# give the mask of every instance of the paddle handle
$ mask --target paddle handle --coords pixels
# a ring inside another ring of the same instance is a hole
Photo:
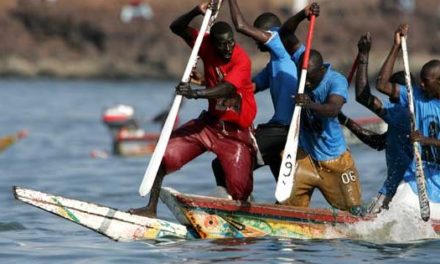
[[[428,221],[430,217],[430,208],[425,183],[425,179],[422,162],[420,150],[420,145],[418,142],[414,142],[413,144],[415,163],[416,161],[416,183],[418,192],[419,202],[421,217],[424,221]],[[416,124],[414,104],[413,93],[409,64],[407,45],[406,36],[401,36],[401,45],[402,49],[406,83],[408,96],[408,101],[410,116],[411,127],[411,131],[416,131]]]
[[[151,190],[152,187],[167,147],[182,100],[182,95],[176,95],[171,108],[161,132],[160,136],[145,173],[139,189],[139,194],[143,196],[147,195]],[[183,75],[181,81],[182,82],[189,82],[192,70],[196,63],[198,54],[200,48],[206,31],[207,31],[213,11],[207,8],[199,33],[197,37]]]
[[[349,74],[347,78],[348,84],[350,85],[354,76],[355,72],[356,73],[359,63],[359,55],[357,55],[353,63]]]
[[[300,129],[300,125],[301,107],[296,105],[293,114],[284,150],[276,188],[275,196],[278,202],[284,202],[290,197],[292,189],[294,185],[294,175],[296,168],[296,160],[298,145],[298,140]],[[304,92],[310,53],[316,17],[312,14],[310,21],[306,44],[306,48],[304,53],[301,73],[299,85],[297,93],[302,93]]]

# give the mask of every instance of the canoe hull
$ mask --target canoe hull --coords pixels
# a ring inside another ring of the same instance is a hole
[[[172,239],[185,239],[193,237],[185,226],[162,220],[134,215],[108,207],[92,203],[67,198],[18,187],[13,187],[13,192],[16,199],[85,227],[110,238],[116,241],[151,240]]]
[[[210,197],[182,194],[170,188],[162,188],[161,199],[169,208],[181,223],[193,228],[201,238],[215,238],[260,237],[269,236],[300,239],[321,239],[354,238],[355,234],[349,231],[353,224],[375,220],[375,215],[368,215],[364,217],[358,217],[343,211],[327,209],[299,208],[277,205],[250,203]],[[434,231],[440,234],[440,222],[433,222]]]

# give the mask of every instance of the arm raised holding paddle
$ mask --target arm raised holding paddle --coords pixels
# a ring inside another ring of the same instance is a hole
[[[418,84],[411,80],[406,39],[408,31],[408,25],[400,25],[394,35],[394,42],[391,50],[381,70],[377,83],[378,90],[389,95],[400,105],[409,109],[409,117],[408,115],[413,138],[413,150],[414,158],[412,162],[405,171],[404,179],[395,196],[396,202],[402,201],[407,205],[413,207],[419,207],[422,220],[427,221],[431,215],[435,218],[440,218],[440,199],[437,194],[439,189],[436,180],[440,172],[437,165],[431,166],[438,162],[437,155],[439,149],[435,146],[421,146],[415,138],[421,140],[425,143],[426,137],[433,138],[439,138],[438,128],[440,123],[438,116],[440,116],[440,108],[438,102],[440,99],[440,60],[432,60],[425,64],[420,72],[420,76],[421,82]],[[398,84],[392,84],[388,79],[393,68],[400,50],[402,49],[405,72],[405,77],[406,87]],[[415,137],[415,130],[419,130],[422,137]],[[408,199],[408,197],[415,197],[415,199]],[[429,185],[428,189],[425,185]]]
[[[148,216],[155,216],[162,181],[165,175],[176,171],[195,158],[207,151],[213,152],[217,157],[225,171],[227,190],[234,200],[246,200],[252,191],[252,159],[253,149],[250,137],[251,126],[256,114],[256,108],[251,79],[251,63],[248,55],[235,41],[232,28],[226,22],[216,22],[209,33],[202,30],[198,31],[188,26],[193,18],[204,13],[207,5],[201,4],[177,19],[171,24],[171,28],[174,33],[183,38],[189,46],[199,50],[198,54],[203,61],[206,89],[192,89],[189,80],[191,68],[176,88],[177,97],[185,97],[191,99],[203,98],[208,100],[209,106],[208,111],[203,111],[199,117],[189,121],[172,132],[168,144],[163,147],[163,155],[154,162],[159,162],[157,177],[153,177],[154,183],[149,182],[152,186],[152,190],[149,203],[146,207],[130,210],[131,213]],[[141,187],[141,195],[147,189]],[[198,177],[203,175],[192,175]],[[211,10],[207,9],[206,14]]]

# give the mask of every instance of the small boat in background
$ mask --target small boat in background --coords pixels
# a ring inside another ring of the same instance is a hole
[[[22,139],[26,138],[28,135],[28,131],[25,129],[23,129],[14,134],[1,137],[0,138],[0,152],[3,152],[14,144]]]
[[[109,129],[112,139],[112,153],[116,155],[125,156],[139,156],[151,154],[154,150],[157,141],[159,137],[159,133],[148,133],[139,127],[137,120],[135,118],[135,109],[131,106],[123,104],[119,104],[105,110],[102,116],[102,121]]]

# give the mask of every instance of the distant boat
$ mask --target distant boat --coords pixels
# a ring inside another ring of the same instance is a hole
[[[109,108],[104,111],[102,118],[103,123],[109,128],[112,139],[112,153],[116,155],[127,156],[139,156],[151,154],[154,150],[157,141],[159,137],[159,133],[148,133],[139,127],[138,123],[134,116],[135,112],[134,107],[123,104],[119,104]]]
[[[22,139],[28,136],[28,131],[24,129],[23,129],[14,134],[1,137],[0,138],[0,152],[2,152],[4,151]]]
[[[126,5],[122,8],[120,17],[122,22],[127,23],[128,23],[135,19],[141,19],[148,20],[152,19],[154,14],[152,9],[150,5],[148,3],[144,3],[139,0],[132,0],[129,5]]]

